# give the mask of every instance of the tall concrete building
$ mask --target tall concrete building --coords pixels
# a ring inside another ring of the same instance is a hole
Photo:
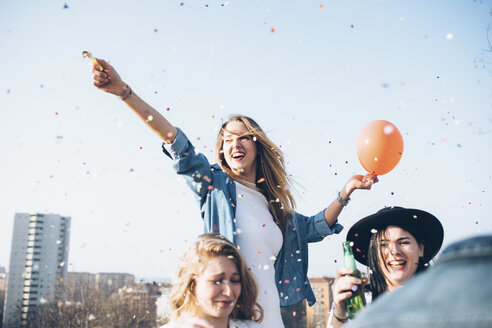
[[[58,284],[65,278],[67,271],[71,218],[53,214],[37,214],[15,213],[14,228],[12,239],[8,284],[4,316],[4,328],[22,327],[29,313],[35,310],[38,305],[56,300],[55,299]]]

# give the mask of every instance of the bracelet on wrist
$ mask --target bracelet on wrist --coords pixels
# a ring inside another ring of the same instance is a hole
[[[126,85],[123,90],[119,96],[119,98],[123,101],[127,99],[132,93],[132,92],[131,88],[127,85]]]
[[[333,310],[333,315],[335,319],[341,323],[346,323],[348,320],[348,316],[344,318],[339,318],[334,312]]]
[[[338,192],[337,201],[343,206],[347,206],[350,200],[350,198],[346,199],[348,200],[343,200],[341,197],[340,192]]]

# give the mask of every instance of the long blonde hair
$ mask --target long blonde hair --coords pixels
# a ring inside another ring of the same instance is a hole
[[[256,301],[258,294],[258,288],[252,275],[249,271],[242,256],[239,252],[235,245],[219,234],[211,233],[200,235],[197,240],[187,251],[181,259],[180,267],[176,276],[173,282],[173,287],[170,298],[170,302],[172,313],[172,320],[187,314],[192,315],[196,314],[198,305],[194,293],[196,285],[196,279],[203,271],[209,259],[220,256],[225,256],[234,262],[240,275],[241,287],[241,292],[236,304],[230,316],[233,320],[252,320],[258,322],[262,320],[263,316],[262,308]]]
[[[223,152],[224,136],[224,132],[226,127],[229,122],[234,121],[242,122],[246,127],[255,142],[257,151],[256,166],[256,187],[268,200],[270,212],[283,234],[289,217],[294,212],[295,202],[292,194],[290,190],[291,179],[286,173],[284,157],[281,151],[266,135],[259,125],[252,119],[246,116],[240,115],[233,115],[223,124],[216,140],[215,159],[222,169],[233,179],[239,182],[243,182],[239,176],[233,172],[225,160]]]

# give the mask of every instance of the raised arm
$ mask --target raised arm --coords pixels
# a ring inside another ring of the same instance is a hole
[[[360,175],[356,175],[352,176],[342,189],[339,194],[340,200],[336,199],[326,208],[324,214],[327,224],[331,227],[336,221],[344,206],[342,203],[348,200],[353,191],[357,189],[363,189],[370,190],[373,184],[378,182],[378,177],[372,174],[368,174],[364,176]]]
[[[96,58],[97,62],[103,67],[103,71],[99,70],[98,65],[94,63],[92,71],[95,86],[99,89],[120,97],[154,133],[155,133],[166,143],[172,143],[176,137],[177,129],[163,116],[155,109],[138,96],[121,78],[117,72],[109,63],[104,60]]]

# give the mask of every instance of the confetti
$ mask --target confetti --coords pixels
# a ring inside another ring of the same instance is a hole
[[[377,233],[377,230],[375,229],[371,229],[371,233],[374,233],[372,234]]]
[[[261,183],[265,181],[265,178],[260,178],[257,182],[257,183]]]
[[[452,40],[454,37],[455,36],[451,33],[449,33],[446,35],[446,39],[448,40]]]
[[[274,33],[275,32],[275,28],[271,28],[271,33]]]
[[[208,188],[208,190],[213,190],[214,186],[213,188],[213,185],[209,185]]]
[[[64,3],[64,5],[62,9],[69,9],[69,7],[67,3]]]

